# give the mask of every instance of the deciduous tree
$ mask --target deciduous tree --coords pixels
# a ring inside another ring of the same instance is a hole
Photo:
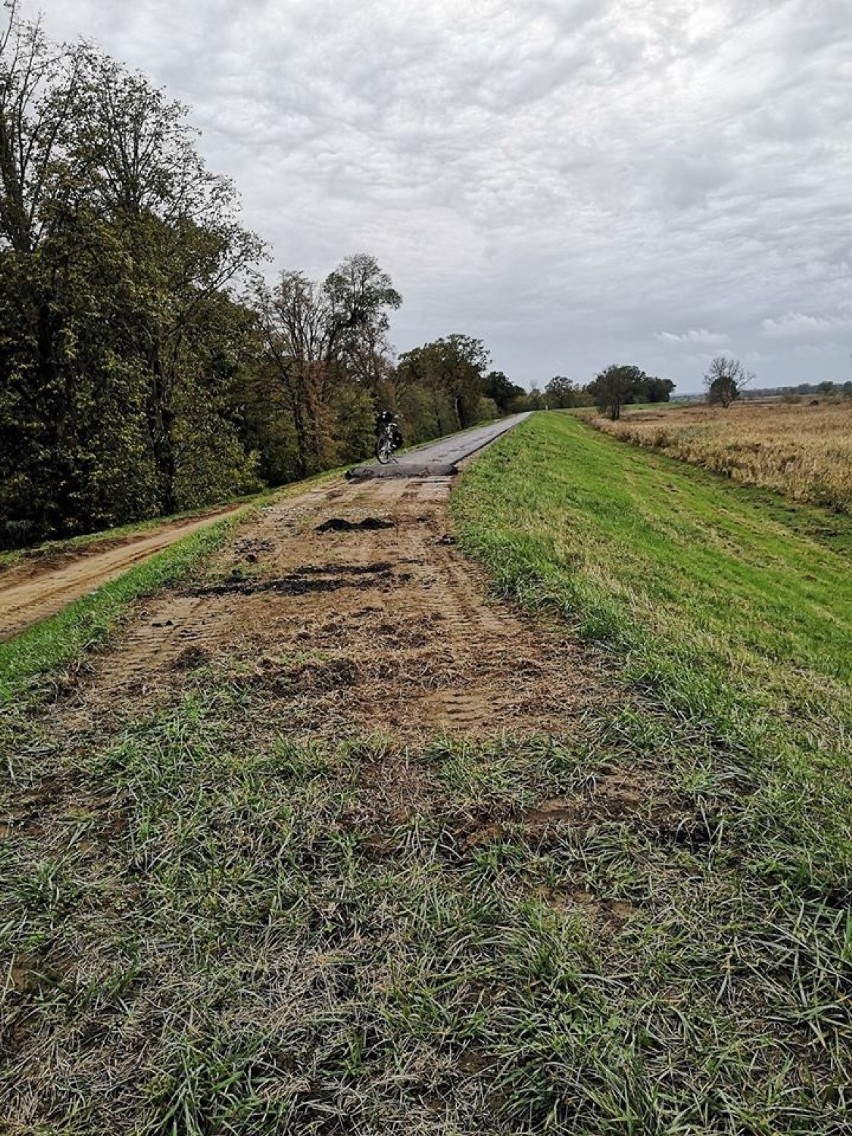
[[[741,391],[755,376],[746,372],[739,360],[718,355],[712,361],[703,379],[709,403],[727,408],[740,397]]]

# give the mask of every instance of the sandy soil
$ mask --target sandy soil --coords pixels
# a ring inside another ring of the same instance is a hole
[[[562,630],[548,631],[504,602],[489,602],[483,574],[455,549],[446,507],[451,477],[328,484],[263,510],[256,524],[236,536],[203,580],[137,607],[126,636],[100,658],[78,692],[78,713],[93,720],[129,712],[142,699],[148,707],[172,696],[193,668],[204,665],[232,670],[235,681],[265,684],[290,707],[294,734],[340,736],[359,730],[384,731],[412,740],[442,731],[476,737],[505,731],[557,732],[598,698],[606,685],[593,659]]]
[[[135,564],[162,550],[167,546],[241,507],[232,505],[199,518],[167,525],[139,536],[130,536],[114,541],[85,545],[62,554],[62,562],[57,565],[56,558],[26,559],[0,575],[0,642],[7,640],[32,625],[56,613],[73,601],[122,574]]]

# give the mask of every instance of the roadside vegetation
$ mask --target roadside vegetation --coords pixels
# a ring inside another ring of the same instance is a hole
[[[712,406],[668,407],[665,411],[633,410],[616,422],[597,417],[593,424],[614,436],[700,466],[738,482],[773,490],[796,502],[807,502],[852,515],[852,398],[823,398],[807,402],[736,402],[727,409]]]
[[[571,415],[537,415],[484,454],[465,475],[454,501],[459,541],[490,568],[497,590],[540,615],[540,635],[563,634],[566,619],[587,642],[601,689],[556,735],[500,733],[476,742],[437,733],[426,741],[339,728],[335,716],[299,732],[293,705],[310,715],[311,681],[329,709],[358,693],[358,667],[413,668],[369,641],[348,661],[313,645],[274,658],[230,654],[182,663],[167,697],[134,690],[117,706],[74,680],[42,707],[19,698],[5,706],[2,809],[10,835],[0,867],[0,953],[9,960],[3,997],[1,1090],[10,1134],[315,1133],[520,1136],[545,1132],[621,1136],[625,1133],[835,1136],[849,1111],[850,793],[848,774],[850,591],[846,572],[819,510],[803,510],[597,433]]]

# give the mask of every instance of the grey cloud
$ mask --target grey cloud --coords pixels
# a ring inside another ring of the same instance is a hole
[[[564,372],[581,379],[616,359],[632,360],[695,390],[706,363],[702,351],[723,342],[743,358],[772,342],[820,340],[827,378],[849,370],[842,304],[850,302],[850,228],[852,36],[847,0],[705,0],[605,0],[426,0],[413,7],[386,0],[151,0],[119,7],[95,0],[38,0],[56,39],[88,35],[191,105],[210,167],[233,177],[242,191],[247,222],[272,243],[278,264],[321,274],[354,249],[369,249],[391,273],[406,301],[393,326],[400,349],[454,329],[486,337],[500,367],[529,383]],[[798,371],[794,352],[761,359],[761,380],[795,381]],[[813,320],[839,321],[831,335],[790,319],[810,312]]]
[[[665,344],[696,344],[719,345],[727,342],[728,336],[723,333],[716,333],[703,329],[691,329],[683,333],[660,332],[655,334],[654,338]]]
[[[768,337],[780,338],[821,335],[838,330],[838,321],[817,316],[813,316],[798,312],[791,312],[776,319],[768,318],[762,321],[761,328],[764,335]]]

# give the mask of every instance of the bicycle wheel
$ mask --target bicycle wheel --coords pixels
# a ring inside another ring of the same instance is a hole
[[[391,458],[393,447],[390,439],[386,433],[378,440],[376,448],[376,456],[380,464],[388,464]]]

